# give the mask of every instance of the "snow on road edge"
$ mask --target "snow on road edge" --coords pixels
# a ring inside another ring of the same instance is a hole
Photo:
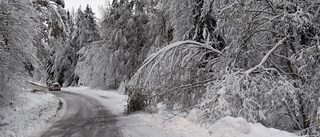
[[[87,87],[72,87],[63,89],[69,92],[73,92],[87,95],[95,98],[101,102],[112,111],[112,113],[120,117],[120,124],[122,124],[122,130],[133,134],[141,133],[146,136],[163,137],[211,137],[271,137],[297,137],[296,135],[283,131],[271,128],[267,128],[258,123],[253,124],[248,122],[242,118],[225,117],[212,125],[201,126],[195,122],[191,122],[195,120],[197,115],[190,115],[185,118],[185,116],[177,116],[169,118],[170,113],[163,111],[157,114],[138,113],[126,116],[122,115],[126,104],[127,96],[119,94],[115,91],[110,91],[94,90]],[[0,122],[0,136],[17,137],[39,136],[40,132],[50,127],[50,123],[54,120],[58,119],[57,112],[59,105],[59,100],[55,95],[43,92],[35,93],[26,92],[20,99],[24,101],[23,105],[12,105],[12,107],[5,108],[1,108],[1,115],[5,117]],[[123,133],[129,137],[132,135]]]
[[[0,132],[0,136],[7,137],[32,137],[37,136],[40,131],[49,126],[50,121],[57,115],[57,110],[59,106],[59,99],[55,95],[44,92],[33,93],[29,92],[25,92],[19,99],[19,100],[22,105],[17,105],[13,104],[11,107],[1,108],[1,115],[5,117],[1,121]]]
[[[127,116],[126,117],[130,119],[136,119],[136,121],[140,121],[140,123],[133,123],[136,124],[143,125],[150,127],[154,129],[160,130],[170,137],[195,137],[193,136],[202,137],[258,137],[299,137],[294,134],[271,128],[267,128],[262,125],[258,123],[248,123],[245,119],[241,118],[226,117],[220,120],[213,125],[205,126],[201,126],[192,121],[192,119],[196,119],[196,115],[190,115],[186,118],[183,116],[176,116],[171,118],[169,112],[161,112],[157,114],[138,113]],[[84,94],[89,96],[94,97],[111,109],[115,115],[120,115],[123,113],[126,102],[127,97],[118,93],[115,91],[110,91],[94,90],[87,87],[71,87],[65,89],[68,91]],[[131,125],[130,120],[128,120],[128,123],[121,123],[124,125]]]

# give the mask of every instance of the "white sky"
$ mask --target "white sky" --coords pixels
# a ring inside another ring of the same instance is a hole
[[[110,1],[108,0],[64,0],[65,2],[65,8],[68,9],[70,10],[68,11],[72,11],[73,6],[75,11],[75,13],[81,4],[81,7],[83,11],[87,5],[91,6],[91,7],[97,18],[100,18],[101,17],[99,9],[99,6],[105,6],[106,1]]]

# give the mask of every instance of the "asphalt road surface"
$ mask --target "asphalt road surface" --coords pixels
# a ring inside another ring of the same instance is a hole
[[[70,92],[66,92],[62,91],[63,92],[54,92],[58,97],[63,98],[66,102],[65,107],[66,105],[65,111],[59,120],[53,123],[52,127],[50,127],[47,131],[42,134],[42,137],[121,137],[123,136],[120,130],[117,126],[117,120],[115,116],[104,106],[97,100],[91,97],[80,94]]]

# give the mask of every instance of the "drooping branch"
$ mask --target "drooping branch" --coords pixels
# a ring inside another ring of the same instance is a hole
[[[251,68],[244,73],[244,74],[248,75],[253,72],[253,71],[257,69],[265,63],[269,57],[279,46],[283,44],[283,42],[289,37],[285,37],[279,41],[278,42],[272,49],[268,51],[268,52],[263,58],[259,64],[252,68]]]
[[[161,49],[155,53],[152,54],[146,59],[141,67],[142,68],[144,67],[152,61],[161,54],[165,52],[167,52],[172,49],[177,47],[190,44],[193,44],[188,46],[190,47],[199,48],[203,48],[211,50],[214,52],[215,52],[221,55],[223,53],[216,49],[215,49],[209,45],[204,44],[194,41],[186,40],[188,41],[182,41],[171,44]]]
[[[176,90],[181,89],[185,89],[189,88],[188,89],[196,87],[199,87],[204,85],[212,81],[217,80],[215,79],[209,79],[205,80],[189,84],[179,86],[171,89],[165,90],[166,91],[161,94],[154,95],[148,98],[149,99],[154,98],[158,96],[162,96],[166,94],[172,93],[172,91],[175,91],[176,95],[177,94],[181,92],[184,92],[184,90],[178,91]]]
[[[206,49],[210,51],[214,52],[220,55],[222,54],[222,52],[216,49],[215,49],[209,45],[200,43],[199,42],[187,40],[188,41],[182,41],[171,44],[150,55],[143,63],[132,78],[139,78],[140,76],[147,67],[149,65],[153,62],[153,63],[145,80],[146,81],[148,80],[150,76],[152,71],[155,67],[156,65],[160,63],[160,62],[166,55],[166,54],[172,50],[175,50],[176,48],[184,46],[184,47],[193,48]],[[171,65],[170,67],[172,67]]]

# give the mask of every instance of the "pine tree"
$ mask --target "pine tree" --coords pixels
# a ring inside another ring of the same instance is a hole
[[[110,44],[109,49],[115,53],[111,57],[110,63],[113,64],[112,69],[115,72],[111,74],[114,79],[114,86],[112,87],[117,87],[122,81],[126,80],[132,76],[137,68],[142,62],[145,57],[145,48],[147,40],[146,30],[149,29],[147,25],[148,21],[148,17],[144,11],[145,2],[137,1],[131,1],[124,0],[120,1],[113,1],[112,5],[105,14],[101,25],[103,30],[103,36]]]
[[[82,48],[82,47],[91,42],[99,40],[100,38],[98,30],[98,26],[96,22],[94,14],[91,8],[88,4],[86,8],[83,12],[80,6],[76,14],[76,33],[74,37],[73,38],[74,43],[77,45],[78,49]]]
[[[61,56],[61,60],[59,64],[64,71],[62,71],[63,74],[61,78],[63,83],[64,83],[64,86],[75,85],[78,83],[78,77],[75,72],[76,66],[78,62],[79,57],[77,53],[80,49],[89,45],[93,42],[98,41],[100,38],[97,26],[95,19],[94,14],[89,6],[88,4],[86,8],[83,12],[80,6],[78,10],[75,14],[75,17],[69,17],[72,15],[68,14],[69,18],[68,24],[71,26],[71,35],[64,51]],[[75,19],[75,21],[72,20]]]
[[[93,12],[92,11],[91,7],[88,4],[86,8],[84,11],[84,15],[85,29],[87,29],[89,34],[87,35],[89,35],[87,41],[90,42],[96,41],[100,39],[100,36],[98,30],[98,26]]]

